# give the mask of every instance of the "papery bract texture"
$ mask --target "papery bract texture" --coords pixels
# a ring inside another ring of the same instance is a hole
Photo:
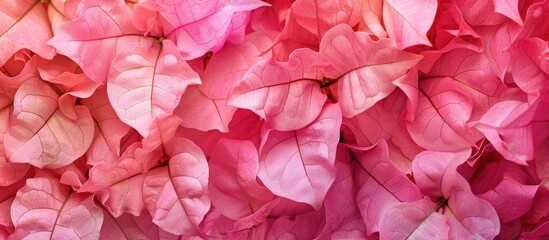
[[[24,178],[30,168],[30,165],[28,164],[11,163],[0,160],[0,186],[9,186],[15,183]]]
[[[516,219],[518,216],[522,216],[529,210],[532,205],[533,198],[537,191],[539,186],[535,185],[529,185],[523,184],[512,179],[503,179],[495,189],[484,193],[478,196],[490,202],[498,212],[499,217],[501,222],[509,222]]]
[[[464,20],[462,12],[455,4],[448,2],[441,2],[439,5],[439,15],[443,17],[434,22],[431,31],[436,34],[431,35],[432,39],[430,39],[434,49],[425,49],[427,50],[420,53],[426,57],[424,63],[430,62],[424,66],[428,68],[429,65],[435,62],[438,56],[449,51],[462,48],[480,52],[484,49],[484,45],[478,32],[473,29],[469,23]],[[426,72],[429,70],[425,70],[420,67],[421,70]]]
[[[471,120],[477,120],[492,106],[501,100],[507,88],[503,82],[489,69],[489,60],[484,54],[473,52],[475,51],[464,49],[456,49],[443,55],[438,59],[437,63],[433,65],[427,76],[436,76],[436,78],[444,76],[450,77],[454,80],[453,83],[464,94],[468,95],[472,101],[472,105]]]
[[[341,122],[341,111],[337,105],[330,104],[325,106],[318,118],[305,128],[293,131],[284,132],[268,129],[262,131],[262,141],[260,151],[258,176],[262,181],[274,194],[300,202],[306,203],[317,209],[321,207],[326,193],[335,178],[335,169],[334,164],[337,145],[339,137],[335,129],[339,129]]]
[[[104,217],[103,224],[99,238],[100,239],[106,238],[111,239],[147,239],[147,235],[145,233],[137,224],[133,216],[125,214],[117,218],[112,217],[112,216],[105,212],[104,213]]]
[[[516,163],[503,158],[497,151],[493,150],[488,154],[481,156],[479,164],[473,177],[470,181],[472,190],[480,197],[486,200],[492,204],[496,210],[502,223],[512,224],[514,220],[530,211],[529,221],[537,221],[535,216],[539,213],[547,211],[545,207],[537,205],[539,200],[543,199],[545,193],[537,180],[530,177],[529,173],[533,169],[527,169]],[[541,181],[543,175],[539,175]],[[541,146],[539,150],[544,149]]]
[[[549,239],[549,18],[549,0],[48,0],[4,0],[0,5],[0,239],[146,239],[159,240],[208,239]]]
[[[524,23],[523,22],[520,15],[519,8],[519,1],[517,0],[507,0],[503,1],[493,1],[494,5],[494,11],[509,18],[514,21],[518,24],[522,25]]]
[[[96,192],[97,198],[103,205],[114,217],[118,217],[125,213],[137,216],[141,215],[145,207],[143,200],[143,187],[145,176],[145,174],[136,174],[116,182],[111,186]]]
[[[103,214],[100,208],[95,205],[92,195],[75,193],[67,186],[61,185],[56,178],[50,175],[39,175],[32,179],[28,179],[25,186],[20,189],[13,203],[12,208],[11,216],[15,226],[15,233],[8,239],[19,239],[30,238],[41,239],[45,238],[56,239],[98,239],[103,219]]]
[[[60,110],[57,103],[58,95],[48,84],[37,78],[31,78],[20,87],[15,96],[13,113],[10,119],[10,124],[4,140],[4,148],[6,152],[6,157],[10,162],[27,163],[40,168],[58,168],[69,164],[84,154],[92,142],[94,131],[94,124],[88,109],[83,106],[73,106],[76,118],[72,119],[63,114]]]
[[[322,39],[323,35],[331,28],[341,23],[344,23],[353,26],[357,24],[361,16],[360,11],[360,7],[361,3],[357,0],[347,1],[338,0],[334,1],[304,0],[298,0],[292,5],[291,12],[292,10],[297,23],[299,24],[308,31],[318,36],[319,39]]]
[[[265,2],[257,0],[239,1],[218,0],[201,2],[171,1],[162,0],[157,2],[158,10],[163,28],[164,34],[178,46],[183,58],[188,60],[197,58],[209,51],[218,51],[229,37],[243,24],[247,23],[249,11],[267,5]]]
[[[364,23],[367,29],[371,32],[376,36],[380,38],[387,37],[387,34],[382,22],[382,18],[383,0],[374,0],[362,2],[361,6],[361,10]]]
[[[427,36],[427,32],[433,23],[437,10],[438,4],[436,0],[414,0],[408,1],[384,0],[383,9],[383,20],[388,36],[396,40],[397,46],[402,49],[419,44],[431,46],[431,44]]]
[[[133,217],[136,223],[139,227],[146,235],[146,239],[169,240],[175,240],[180,238],[180,236],[172,234],[163,230],[157,225],[152,222],[152,218],[150,214],[146,211],[141,214],[141,215],[137,217]]]
[[[351,232],[349,237],[354,236],[352,238],[365,237],[365,230],[366,228],[362,220],[356,199],[357,192],[356,194],[357,187],[353,178],[353,171],[350,162],[350,156],[349,149],[342,147],[338,147],[338,150],[335,165],[337,169],[336,178],[334,182],[327,193],[324,204],[325,208],[326,223],[323,229],[319,234],[318,238],[323,239],[343,235],[342,238],[346,238],[346,232]]]
[[[418,100],[418,104],[414,121],[407,123],[407,127],[410,134],[417,144],[426,149],[444,151],[453,151],[465,148],[473,145],[479,137],[474,135],[473,129],[467,124],[471,116],[473,107],[471,98],[460,91],[450,78],[446,77],[442,78],[433,78],[420,81],[420,92]]]
[[[257,151],[252,142],[246,141],[226,139],[222,138],[214,149],[210,161],[210,176],[209,187],[212,198],[212,203],[223,215],[236,220],[240,219],[255,212],[265,204],[275,197],[267,188],[258,184],[257,177],[257,173],[259,168],[258,155]]]
[[[129,126],[125,124],[117,117],[116,113],[110,104],[105,87],[97,90],[91,97],[82,100],[82,103],[88,108],[95,123],[95,135],[92,143],[86,154],[88,160],[87,161],[89,165],[94,165],[101,162],[110,163],[116,162],[121,155],[121,151],[120,147],[122,139],[130,130]]]
[[[452,189],[453,186],[468,185],[455,169],[469,157],[471,151],[469,149],[455,152],[444,152],[424,151],[417,155],[413,163],[412,167],[414,175],[414,180],[423,193],[430,196],[444,196],[447,192],[441,188],[445,188],[448,184],[448,189]],[[452,181],[445,181],[447,180],[454,180]]]
[[[518,42],[511,52],[511,59],[510,66],[514,81],[522,90],[529,94],[534,94],[547,91],[549,78],[549,68],[543,66],[544,64],[543,55],[546,54],[548,47],[548,42],[540,39],[532,38],[530,39],[525,39]]]
[[[10,0],[4,2],[0,8],[0,20],[2,23],[0,26],[0,45],[2,45],[2,51],[0,54],[0,65],[4,65],[9,58],[16,52],[21,49],[28,49],[38,54],[44,58],[52,59],[55,54],[55,50],[50,46],[46,45],[46,41],[52,37],[47,16],[45,9],[41,6],[40,1],[26,0]]]
[[[56,35],[47,42],[58,50],[58,52],[70,58],[80,66],[85,74],[94,81],[100,83],[104,83],[107,79],[109,69],[117,53],[116,49],[120,49],[132,42],[136,42],[143,38],[137,29],[132,24],[129,11],[122,1],[114,0],[116,1],[82,1],[81,8],[81,13],[79,17],[60,27]],[[98,49],[113,49],[106,51],[98,51]]]
[[[132,20],[135,28],[141,31],[146,35],[150,34],[154,36],[162,36],[162,26],[160,22],[160,17],[158,13],[158,7],[156,1],[152,0],[146,0],[144,1],[140,1],[133,5],[133,11]]]
[[[285,22],[284,27],[275,40],[275,43],[273,47],[273,57],[279,61],[283,61],[287,60],[289,55],[295,50],[302,48],[308,48],[314,50],[318,50],[318,44],[321,40],[315,34],[311,33],[298,23],[296,19],[295,15],[293,11],[288,11]]]
[[[375,232],[380,231],[380,224],[386,211],[395,204],[403,202],[412,202],[423,198],[423,194],[419,191],[418,187],[414,184],[403,174],[398,170],[390,160],[388,155],[387,144],[385,141],[381,140],[374,148],[357,152],[356,155],[357,166],[355,166],[355,174],[357,174],[358,184],[356,198],[356,203],[364,221],[368,235],[370,235]]]
[[[89,179],[83,185],[80,191],[95,192],[113,185],[123,180],[127,180],[135,175],[146,172],[156,164],[160,159],[164,157],[164,153],[159,149],[151,151],[145,151],[140,143],[134,143],[126,149],[126,150],[115,163],[101,162],[96,164],[88,171]]]
[[[89,179],[83,183],[79,190],[81,192],[89,192],[96,193],[97,198],[114,217],[119,217],[124,213],[128,213],[138,217],[144,209],[143,196],[143,184],[145,177],[145,173],[158,163],[165,155],[159,148],[153,151],[144,151],[140,142],[136,142],[128,147],[115,163],[101,162],[94,165],[89,171]]]
[[[327,64],[327,60],[317,53],[307,49],[293,51],[288,62],[278,62],[273,59],[267,59],[256,64],[247,71],[242,80],[235,87],[232,94],[233,96],[229,103],[231,105],[251,110],[266,120],[274,129],[284,131],[296,130],[307,125],[317,118],[322,108],[327,97],[321,92],[319,79],[322,79],[320,69]]]
[[[464,162],[470,155],[470,149],[457,152],[443,152],[425,151],[417,155],[413,163],[413,168],[414,176],[419,187],[426,195],[433,197],[438,197],[444,199],[437,204],[444,209],[443,215],[447,218],[447,222],[450,227],[449,238],[454,239],[466,238],[471,239],[477,238],[484,239],[493,239],[500,231],[500,221],[494,208],[489,202],[476,196],[472,193],[469,185],[465,178],[457,172],[458,166]]]
[[[437,206],[426,197],[425,198],[409,203],[400,203],[393,205],[386,211],[380,224],[380,239],[427,239],[431,238],[442,239],[449,239],[448,234],[450,228],[444,215],[436,211],[439,206]]]
[[[392,82],[405,74],[415,65],[420,61],[421,56],[406,52],[401,51],[397,49],[393,40],[387,39],[381,39],[377,41],[372,40],[367,34],[353,31],[348,25],[341,24],[331,29],[325,36],[320,44],[320,53],[330,59],[332,68],[326,72],[326,77],[334,79],[338,78],[338,93],[342,112],[345,117],[351,117],[368,109],[378,101],[384,98],[392,92],[396,87]],[[355,52],[360,52],[364,54],[350,54]]]
[[[36,58],[37,68],[39,74],[42,79],[56,85],[54,86],[63,92],[59,97],[58,101],[59,109],[63,114],[72,119],[76,118],[76,113],[72,107],[76,102],[77,98],[87,98],[91,96],[100,85],[90,79],[84,74],[82,72],[78,65],[62,55],[57,55],[51,60],[47,60],[40,58]]]
[[[526,161],[532,160],[534,153],[532,141],[532,131],[529,123],[539,102],[524,102],[523,101],[503,101],[498,103],[491,107],[475,125],[476,128],[485,135],[488,140],[493,144],[494,148],[507,159],[523,165],[527,165]]]
[[[194,87],[190,87],[183,96],[180,104],[175,112],[182,120],[181,125],[188,128],[194,128],[203,131],[214,129],[224,132],[228,132],[228,126],[238,108],[227,104],[231,97],[231,93],[247,71],[256,63],[261,60],[269,57],[269,54],[261,54],[269,48],[272,43],[274,37],[274,31],[270,31],[265,33],[261,32],[252,33],[247,35],[245,41],[241,44],[236,44],[228,43],[219,52],[212,54],[208,61],[204,63],[203,72],[198,71],[202,80],[202,85]]]
[[[188,85],[201,83],[199,77],[181,57],[175,46],[171,41],[167,40],[159,44],[151,38],[146,41],[130,44],[118,52],[114,59],[115,63],[111,67],[109,73],[109,80],[107,84],[107,92],[114,109],[121,120],[138,131],[142,136],[147,137],[151,134],[152,129],[160,127],[160,122],[171,116],[179,103],[182,95]]]
[[[19,189],[26,185],[26,177],[31,177],[35,174],[29,171],[25,175],[21,174],[20,178],[16,181],[11,183],[11,185],[7,186],[1,186],[0,191],[2,192],[2,196],[0,198],[0,228],[2,233],[0,235],[6,239],[14,230],[14,225],[11,218],[11,207]],[[8,174],[7,178],[11,177]]]
[[[266,239],[271,240],[278,239],[286,237],[292,237],[298,239],[311,239],[315,237],[319,227],[321,224],[321,217],[320,212],[310,212],[305,214],[299,215],[293,219],[286,217],[281,217],[276,220],[272,225],[267,234]]]
[[[194,236],[198,234],[198,226],[209,209],[211,202],[207,183],[208,179],[208,166],[205,158],[202,152],[195,144],[184,138],[176,138],[173,143],[173,147],[175,151],[169,162],[168,166],[155,169],[147,173],[144,180],[143,191],[143,200],[153,219],[152,221],[165,231],[178,235]]]

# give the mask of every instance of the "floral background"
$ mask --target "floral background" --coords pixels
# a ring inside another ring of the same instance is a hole
[[[0,11],[0,239],[467,239],[549,239],[549,1],[545,0],[222,0],[3,0]]]

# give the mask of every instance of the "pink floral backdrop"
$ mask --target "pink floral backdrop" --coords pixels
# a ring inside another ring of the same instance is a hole
[[[425,239],[549,239],[549,0],[132,0],[3,0],[0,5],[0,239]]]

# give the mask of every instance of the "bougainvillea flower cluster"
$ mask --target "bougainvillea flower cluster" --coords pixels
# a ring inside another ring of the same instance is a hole
[[[2,0],[0,12],[0,239],[431,239],[549,239],[549,0],[234,0]]]

